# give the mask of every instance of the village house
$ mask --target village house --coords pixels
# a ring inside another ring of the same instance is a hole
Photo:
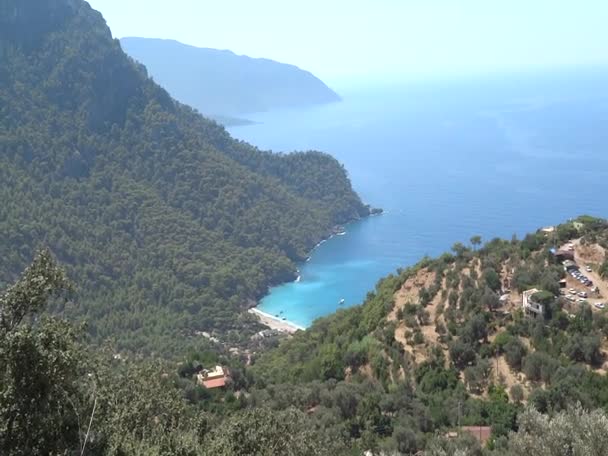
[[[534,295],[541,291],[537,289],[529,289],[531,290],[524,291],[522,295],[522,304],[523,310],[526,315],[535,316],[544,315],[544,308],[543,304],[539,303],[534,299]]]
[[[197,379],[198,383],[208,389],[211,389],[225,387],[229,380],[228,371],[221,366],[217,366],[212,370],[204,369],[199,373],[197,375]]]

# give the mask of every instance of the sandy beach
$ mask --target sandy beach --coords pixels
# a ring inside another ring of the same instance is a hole
[[[260,318],[261,323],[267,326],[272,329],[276,329],[276,330],[289,333],[293,333],[299,330],[304,330],[306,329],[295,324],[277,317],[271,315],[259,310],[256,308],[252,308],[248,311],[256,315]]]

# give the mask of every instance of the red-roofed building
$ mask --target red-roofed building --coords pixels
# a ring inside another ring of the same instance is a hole
[[[203,380],[202,383],[205,388],[210,389],[223,387],[227,384],[227,380],[224,376],[220,378],[213,379],[207,380]]]
[[[216,366],[214,370],[209,370],[205,369],[197,375],[198,382],[203,386],[208,389],[218,388],[226,386],[229,380],[228,372],[220,366]]]

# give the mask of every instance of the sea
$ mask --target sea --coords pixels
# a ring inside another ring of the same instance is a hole
[[[299,266],[300,276],[297,281],[272,288],[257,308],[303,327],[341,308],[361,304],[380,278],[417,262],[426,255],[435,256],[449,250],[456,241],[468,244],[471,237],[479,234],[483,239],[520,237],[541,227],[557,224],[582,214],[608,217],[608,68],[577,68],[453,78],[389,82],[373,81],[335,81],[332,87],[344,98],[342,102],[312,107],[258,113],[248,116],[255,124],[230,128],[232,135],[262,148],[277,151],[322,150],[342,161],[356,190],[365,202],[383,209],[385,214],[349,224],[343,236],[335,236],[318,246],[307,261]]]

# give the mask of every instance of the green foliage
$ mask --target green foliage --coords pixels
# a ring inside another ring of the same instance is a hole
[[[523,372],[529,380],[534,381],[550,382],[553,375],[558,367],[558,362],[553,358],[547,354],[539,351],[528,354],[525,358],[523,364]]]
[[[172,387],[169,378],[161,377],[159,366],[130,369],[110,368],[109,357],[89,351],[79,343],[82,333],[64,321],[50,318],[39,319],[38,313],[42,312],[49,301],[69,288],[62,270],[58,268],[48,251],[42,251],[17,282],[4,292],[0,301],[0,315],[8,318],[9,325],[2,324],[0,342],[0,452],[4,455],[70,454],[87,450],[87,454],[123,454],[133,447],[133,438],[150,444],[176,442],[174,431],[181,432],[192,425],[178,391]],[[14,319],[16,315],[32,317]]]
[[[575,225],[571,222],[559,225],[556,230],[557,239],[561,244],[572,239],[576,238],[579,234],[578,230]]]
[[[470,237],[470,241],[473,247],[476,248],[477,248],[482,244],[482,240],[481,236],[477,235]]]
[[[523,360],[526,355],[527,351],[525,346],[518,337],[512,337],[507,340],[504,344],[502,349],[504,352],[506,360],[510,367],[516,370],[521,370]]]
[[[608,453],[608,420],[604,412],[600,410],[587,412],[579,406],[552,416],[543,415],[532,409],[528,409],[518,418],[519,430],[509,435],[509,454],[518,455],[526,454],[542,456],[550,456],[566,454],[579,455],[600,456]]]
[[[494,340],[493,344],[497,350],[501,353],[504,353],[504,349],[506,344],[513,339],[513,335],[507,331],[502,331],[497,334]]]
[[[464,368],[464,381],[471,392],[475,394],[482,394],[488,386],[488,381],[492,366],[488,360],[484,359],[479,359],[475,365]]]
[[[17,282],[0,295],[0,453],[10,455],[50,454],[66,451],[79,443],[77,410],[65,399],[80,394],[79,377],[84,373],[78,362],[77,336],[75,331],[63,322],[47,319],[34,326],[25,317],[30,317],[41,311],[50,299],[68,289],[69,285],[62,270],[58,268],[48,251],[42,251]]]
[[[455,341],[450,344],[450,356],[455,366],[459,369],[463,369],[469,365],[472,364],[475,359],[476,355],[475,348],[470,344],[459,339]]]
[[[532,300],[539,303],[544,305],[548,305],[554,301],[555,297],[551,292],[544,290],[536,293],[531,296]]]
[[[370,356],[380,351],[380,345],[379,341],[370,336],[366,336],[361,340],[354,340],[349,346],[346,351],[344,360],[346,364],[355,370],[369,361]]]
[[[62,272],[47,251],[42,251],[17,283],[3,293],[0,302],[0,315],[10,317],[11,326],[3,325],[0,341],[0,450],[3,455],[67,454],[115,455],[134,454],[159,455],[178,454],[189,455],[218,454],[226,455],[245,454],[269,455],[274,454],[302,455],[336,453],[345,448],[341,439],[324,437],[324,429],[317,429],[303,413],[293,410],[278,412],[258,409],[236,414],[216,424],[185,401],[176,385],[176,378],[164,363],[146,361],[135,364],[115,359],[103,351],[95,353],[80,344],[80,334],[66,322],[48,318],[38,322],[36,318],[14,320],[13,315],[36,316],[50,300],[69,287]],[[237,400],[229,393],[225,397],[226,408]]]
[[[487,286],[492,290],[496,292],[501,289],[501,283],[500,278],[497,272],[493,268],[489,267],[484,270],[483,275],[484,280]]]
[[[519,384],[516,384],[512,385],[509,391],[510,395],[514,402],[519,403],[524,399],[524,392],[523,387]]]
[[[342,447],[340,440],[331,440],[324,433],[322,429],[315,429],[303,413],[293,409],[277,412],[261,408],[245,412],[231,417],[214,431],[204,443],[205,453],[222,456],[243,455],[271,456],[276,455],[299,456],[336,454]]]
[[[430,394],[449,389],[454,389],[458,383],[458,373],[453,369],[445,369],[432,363],[423,363],[416,371],[416,381],[423,393]]]
[[[601,365],[603,358],[600,350],[601,346],[601,341],[598,335],[593,334],[585,336],[578,334],[570,338],[564,349],[565,354],[574,361],[579,362],[583,362],[595,366]]]

